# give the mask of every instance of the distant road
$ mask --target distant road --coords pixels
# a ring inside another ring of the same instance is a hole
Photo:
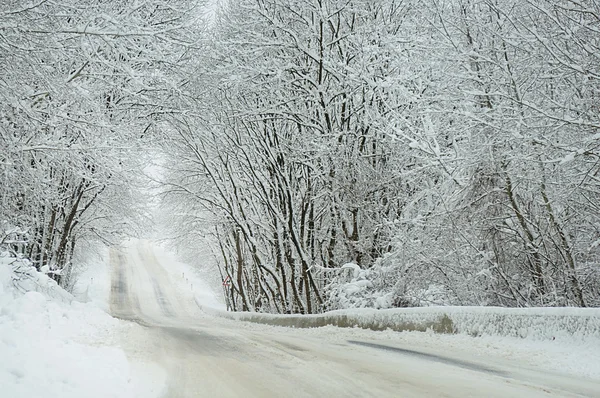
[[[449,397],[570,397],[580,396],[600,397],[600,384],[592,381],[508,368],[503,364],[477,359],[452,358],[442,353],[425,352],[416,347],[402,347],[377,341],[349,340],[334,344],[308,333],[286,333],[285,329],[255,326],[247,329],[235,322],[211,317],[200,312],[189,292],[176,288],[164,267],[157,259],[151,242],[141,241],[134,246],[124,249],[112,249],[110,255],[112,271],[111,310],[113,316],[139,323],[147,328],[143,336],[128,336],[126,351],[154,362],[164,368],[168,375],[168,391],[166,397]]]

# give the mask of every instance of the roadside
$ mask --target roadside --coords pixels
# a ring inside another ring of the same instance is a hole
[[[484,360],[489,357],[505,359],[508,365],[521,365],[548,371],[600,380],[600,318],[596,309],[560,308],[528,309],[514,309],[475,307],[443,307],[378,310],[363,309],[334,311],[317,315],[279,315],[248,313],[230,313],[208,307],[203,308],[211,314],[240,323],[248,330],[280,330],[300,336],[319,336],[334,343],[360,338],[385,343],[395,343],[437,352],[455,351],[454,356],[467,352]],[[459,330],[445,330],[441,333],[434,332],[440,318],[446,318],[450,326]],[[473,331],[477,331],[477,337],[473,337]],[[433,329],[426,328],[433,324]]]
[[[47,398],[112,397],[124,398],[135,397],[146,397],[151,398],[160,396],[164,385],[164,372],[153,363],[130,361],[118,343],[118,336],[124,328],[138,327],[113,318],[101,309],[104,305],[99,301],[100,294],[88,303],[82,303],[59,287],[47,276],[34,270],[25,263],[20,267],[28,273],[16,275],[12,270],[15,260],[5,256],[0,259],[0,359],[0,384],[3,396],[15,398],[43,397]],[[94,297],[94,292],[99,293],[106,287],[102,281],[102,261],[97,261],[94,280],[83,292]],[[22,291],[14,287],[14,278],[21,278]]]
[[[342,328],[331,326],[301,329],[252,323],[240,321],[229,321],[239,323],[239,328],[250,332],[276,334],[299,338],[318,339],[329,344],[344,344],[350,341],[366,341],[385,346],[399,347],[437,355],[441,353],[448,357],[466,360],[473,360],[485,363],[499,363],[508,368],[542,371],[550,375],[569,376],[591,380],[600,381],[600,342],[567,340],[541,341],[509,337],[489,336],[473,337],[461,334],[439,334],[431,332],[398,332],[390,330],[378,331],[367,330],[360,328]]]

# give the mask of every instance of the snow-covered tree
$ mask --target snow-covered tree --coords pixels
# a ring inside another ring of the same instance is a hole
[[[168,100],[176,89],[172,84],[178,60],[200,36],[194,32],[193,3],[181,1],[152,1],[133,5],[110,1],[92,2],[48,0],[25,5],[22,1],[4,1],[0,15],[0,66],[4,72],[0,84],[0,237],[5,245],[31,259],[38,268],[48,266],[58,280],[67,275],[66,268],[76,243],[88,239],[106,240],[131,228],[133,170],[139,167],[139,150],[162,114],[172,112]]]
[[[440,0],[398,1],[328,0],[250,0],[227,4],[218,15],[198,58],[190,59],[188,75],[175,112],[164,129],[169,173],[166,195],[176,212],[171,218],[180,236],[194,242],[206,238],[212,243],[231,308],[239,310],[311,313],[348,304],[388,306],[442,303],[515,306],[548,305],[598,305],[598,127],[598,5],[593,1]],[[353,290],[365,300],[341,297]]]

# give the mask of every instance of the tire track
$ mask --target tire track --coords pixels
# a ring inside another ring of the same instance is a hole
[[[163,293],[163,292],[156,278],[151,276],[152,283],[155,296],[160,307],[164,315],[172,319],[175,315],[172,306],[170,302]]]

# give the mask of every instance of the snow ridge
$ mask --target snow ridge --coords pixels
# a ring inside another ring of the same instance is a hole
[[[374,330],[415,331],[432,331],[437,333],[460,334],[475,336],[491,336],[512,337],[537,340],[554,340],[558,338],[582,340],[592,339],[600,344],[600,309],[564,308],[512,308],[490,307],[437,307],[389,309],[384,310],[366,309],[339,310],[316,315],[279,315],[259,313],[234,313],[203,307],[204,311],[225,318],[265,324],[301,328],[320,327],[330,325],[341,327],[356,327]]]

